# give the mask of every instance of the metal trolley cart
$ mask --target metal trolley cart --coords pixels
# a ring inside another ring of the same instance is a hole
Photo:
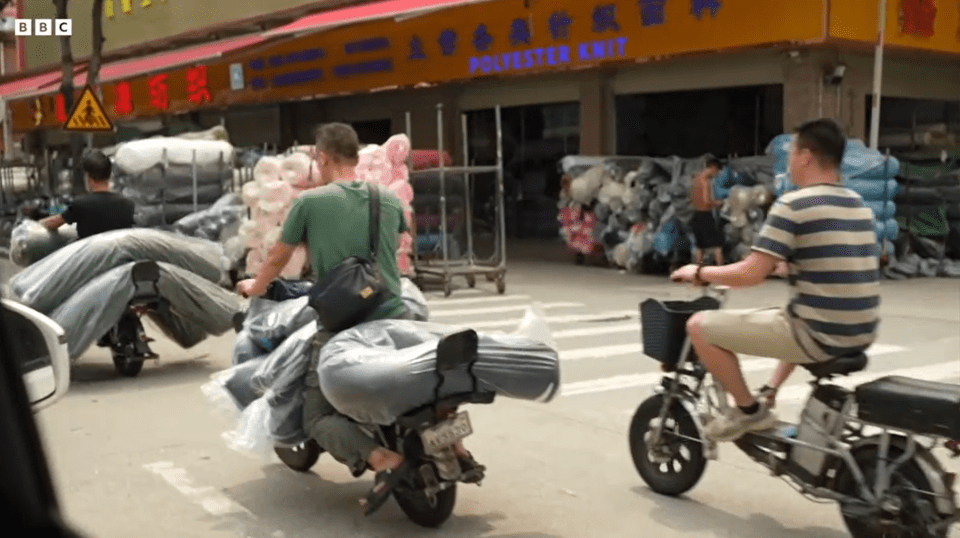
[[[422,190],[414,198],[415,212],[421,218],[425,207],[429,212],[430,198],[436,197],[438,215],[430,215],[435,222],[424,226],[413,226],[414,244],[414,267],[417,280],[423,282],[428,279],[439,280],[447,297],[452,294],[452,282],[455,277],[464,277],[469,287],[475,287],[477,276],[484,276],[490,282],[496,282],[497,291],[502,295],[505,291],[506,257],[503,160],[501,110],[499,105],[495,107],[496,141],[496,164],[492,166],[447,166],[444,158],[443,135],[443,104],[437,104],[438,168],[413,171],[412,160],[409,165],[411,182],[416,193],[418,187],[436,177],[438,187],[436,195]],[[494,203],[495,211],[493,231],[495,245],[491,258],[483,259],[476,255],[472,200],[475,175],[496,173],[495,199]],[[459,256],[450,250],[460,250],[453,245],[449,210],[452,205],[461,216],[455,220],[460,222],[467,246]],[[463,163],[469,163],[468,127],[466,114],[462,114]],[[436,238],[435,256],[421,256],[421,239]],[[407,112],[406,119],[408,137],[412,140],[411,114]]]

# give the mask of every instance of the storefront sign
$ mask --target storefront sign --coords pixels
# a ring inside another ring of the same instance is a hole
[[[960,0],[891,0],[887,2],[886,45],[893,48],[915,49],[960,54]],[[876,0],[831,0],[830,37],[872,43],[876,41],[878,18]]]
[[[451,81],[464,81],[480,77],[521,75],[607,65],[687,53],[786,42],[810,42],[823,38],[823,0],[776,2],[757,0],[606,0],[567,2],[563,0],[493,0],[435,12],[399,22],[392,19],[362,23],[282,41],[270,47],[258,47],[255,54],[238,53],[205,67],[196,66],[104,85],[104,104],[115,120],[185,111],[203,107],[273,102]],[[18,130],[33,128],[33,113],[28,103],[13,103]],[[53,118],[44,117],[43,126],[55,126]]]

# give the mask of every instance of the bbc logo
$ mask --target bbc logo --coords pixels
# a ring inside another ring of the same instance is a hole
[[[72,19],[15,19],[15,36],[49,36],[53,35],[60,36],[72,36]]]

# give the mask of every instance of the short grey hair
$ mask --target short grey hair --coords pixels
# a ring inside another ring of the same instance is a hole
[[[351,125],[340,123],[329,123],[318,126],[316,130],[316,143],[317,149],[329,155],[334,161],[346,164],[358,162],[360,145],[358,135]]]

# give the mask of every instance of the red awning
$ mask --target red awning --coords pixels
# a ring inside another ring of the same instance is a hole
[[[8,82],[0,85],[0,97],[7,99],[13,98],[19,94],[40,88],[45,88],[60,82],[62,73],[58,70]]]
[[[300,33],[308,33],[343,25],[406,15],[413,15],[418,13],[448,8],[471,3],[483,2],[489,0],[388,0],[323,12],[304,17],[292,23],[263,33],[267,37],[272,37]]]
[[[140,58],[112,62],[102,66],[99,78],[101,83],[113,81],[175,67],[217,58],[227,53],[266,41],[262,35],[249,35],[247,36],[219,41]],[[61,81],[61,73],[58,71],[16,81],[0,86],[0,94],[9,99],[22,99],[45,94],[55,90],[53,86]],[[82,88],[87,82],[86,62],[81,73],[75,74],[74,83],[75,88]]]
[[[99,77],[99,82],[109,82],[171,68],[205,61],[221,57],[223,55],[242,48],[264,42],[265,38],[259,35],[246,36],[219,41],[140,58],[109,63],[102,67]],[[75,76],[74,85],[79,88],[86,84],[87,78],[87,72]]]

